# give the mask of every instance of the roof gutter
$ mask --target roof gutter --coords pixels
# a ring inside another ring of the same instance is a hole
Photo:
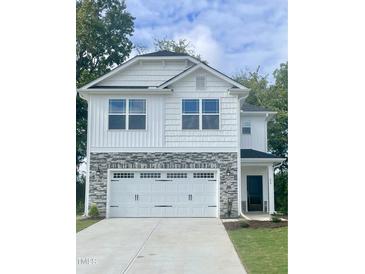
[[[241,162],[244,163],[281,163],[287,159],[285,158],[241,158]]]
[[[231,88],[229,89],[228,90],[228,94],[231,95],[237,95],[241,97],[243,99],[247,98],[249,94],[249,89],[232,88]]]

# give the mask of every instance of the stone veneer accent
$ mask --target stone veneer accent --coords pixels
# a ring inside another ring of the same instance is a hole
[[[186,152],[188,153],[162,152],[147,153],[141,152],[114,152],[110,153],[90,153],[89,198],[89,207],[92,203],[96,204],[101,215],[105,216],[106,212],[107,176],[107,170],[111,168],[119,168],[123,169],[134,168],[156,168],[160,169],[164,168],[168,169],[177,168],[220,168],[220,214],[221,218],[227,217],[228,199],[232,202],[231,217],[238,217],[238,211],[237,204],[238,198],[237,169],[237,153],[231,152],[219,152],[215,153],[211,152]]]

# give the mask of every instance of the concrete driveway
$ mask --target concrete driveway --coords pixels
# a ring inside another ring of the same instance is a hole
[[[219,219],[187,218],[165,218],[161,219],[153,218],[121,218],[119,219],[105,219],[78,233],[77,234],[77,274],[86,274],[142,273],[146,274],[153,273],[159,274],[190,273],[208,273],[212,274],[217,273],[221,274],[230,273],[246,273],[222,224]]]

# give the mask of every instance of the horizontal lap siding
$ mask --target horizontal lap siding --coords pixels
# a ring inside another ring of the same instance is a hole
[[[163,123],[164,116],[163,105],[163,96],[150,96],[142,95],[134,98],[145,98],[147,103],[147,130],[108,130],[108,102],[110,98],[122,98],[117,96],[92,96],[89,102],[91,105],[91,141],[90,139],[91,149],[98,148],[112,148],[135,147],[160,147],[164,146],[163,141],[163,134],[164,130]],[[123,98],[133,98],[130,96],[123,96]]]
[[[227,95],[227,89],[232,86],[209,73],[198,71],[177,82],[172,87],[175,93],[166,97],[165,136],[166,146],[175,148],[182,147],[191,147],[195,148],[204,147],[233,148],[237,146],[237,106],[238,102],[236,97]],[[181,121],[181,112],[182,114],[181,103],[182,99],[188,99],[191,98],[216,98],[220,99],[220,130],[182,130]],[[195,77],[203,73],[206,77],[206,90],[196,90],[196,84]]]
[[[132,65],[125,70],[111,77],[106,79],[97,85],[104,86],[157,86],[161,84],[167,80],[178,74],[187,68],[186,66],[187,64],[185,61],[144,61],[141,63],[137,63]],[[189,67],[192,63],[188,63]]]

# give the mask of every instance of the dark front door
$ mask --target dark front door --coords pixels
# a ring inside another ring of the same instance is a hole
[[[247,185],[248,205],[248,211],[262,211],[263,209],[263,191],[262,180],[262,176],[247,176]]]

